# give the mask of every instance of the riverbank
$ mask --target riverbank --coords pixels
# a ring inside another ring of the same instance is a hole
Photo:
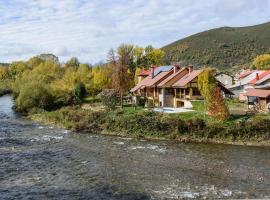
[[[6,80],[0,80],[0,97],[4,96],[5,95],[10,94],[12,93],[11,84],[12,86],[12,81],[8,79]]]
[[[270,146],[270,119],[269,115],[244,116],[232,116],[230,120],[223,122],[218,121],[209,117],[204,120],[199,113],[167,114],[162,114],[150,111],[142,108],[136,109],[129,107],[113,111],[84,109],[79,106],[73,107],[66,107],[52,112],[40,111],[34,114],[30,114],[29,118],[40,123],[51,124],[69,129],[75,132],[91,133],[113,135],[124,137],[133,137],[149,139],[153,139],[172,140],[184,142],[217,143],[222,144],[248,145],[255,146]]]

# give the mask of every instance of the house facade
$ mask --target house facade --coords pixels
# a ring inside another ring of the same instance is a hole
[[[190,66],[181,68],[178,66],[164,66],[156,68],[152,68],[151,73],[134,87],[130,91],[136,99],[136,97],[146,97],[154,106],[159,107],[176,107],[174,108],[183,107],[192,107],[191,100],[202,100],[204,99],[199,90],[198,83],[198,79],[199,75],[204,71],[202,70],[193,70],[193,66]],[[221,87],[222,91],[226,94],[234,94],[227,90],[222,83],[218,82],[218,86]]]
[[[253,111],[260,112],[270,112],[270,90],[260,89],[249,89],[246,94],[247,98],[248,105],[248,109]]]

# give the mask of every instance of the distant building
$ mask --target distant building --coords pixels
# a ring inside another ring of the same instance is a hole
[[[229,86],[233,85],[233,77],[223,72],[219,72],[221,73],[216,74],[215,78],[220,82],[226,87],[231,87]]]
[[[269,112],[270,110],[270,90],[258,89],[249,89],[246,94],[248,101],[248,106],[249,110],[253,110],[259,112]]]
[[[261,88],[266,88],[268,84],[269,87],[270,85],[270,70],[252,70],[254,71],[249,71],[239,75],[236,80],[235,84],[232,85],[228,87],[235,95],[235,97],[242,101],[246,101],[247,100],[247,96],[245,95],[248,89]]]

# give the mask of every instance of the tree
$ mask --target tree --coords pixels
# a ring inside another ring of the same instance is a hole
[[[215,70],[211,68],[207,68],[199,75],[198,80],[198,86],[200,91],[202,95],[205,99],[207,108],[209,114],[216,117],[221,120],[226,120],[229,116],[229,112],[222,95],[221,89],[218,87],[217,82],[214,76],[215,72]]]
[[[19,95],[16,99],[16,109],[21,112],[27,112],[34,108],[51,109],[52,103],[52,96],[49,89],[46,84],[41,82],[37,80],[29,82],[29,83],[24,85],[21,89]]]
[[[111,69],[107,66],[97,66],[92,69],[93,84],[93,88],[92,88],[94,93],[98,93],[104,89],[109,87],[110,85],[110,77],[112,73]]]
[[[152,66],[150,65],[155,65],[159,66],[163,63],[163,59],[165,54],[163,50],[159,49],[157,49],[153,48],[150,44],[149,46],[145,47],[145,52],[143,60],[145,61],[143,61],[143,65],[145,68],[149,68]]]
[[[59,63],[59,58],[53,54],[49,53],[44,53],[37,56],[37,57],[45,61],[49,61],[48,60],[55,62],[55,63]]]
[[[7,72],[7,68],[2,66],[0,66],[0,80],[5,78]]]
[[[209,102],[211,102],[212,94],[217,85],[216,82],[216,80],[214,76],[215,70],[211,68],[207,68],[199,75],[198,80],[198,87],[203,97]]]
[[[18,62],[12,62],[9,67],[8,72],[8,76],[13,79],[17,78],[15,77],[21,74],[25,71],[30,69],[29,65],[25,62],[21,61],[16,61]]]
[[[86,94],[86,90],[85,86],[81,81],[77,80],[75,83],[74,90],[75,96],[80,100],[82,100],[83,96],[84,98]]]
[[[50,84],[51,86],[52,93],[55,99],[55,104],[59,106],[63,106],[67,105],[74,104],[78,103],[78,99],[75,95],[74,88],[75,84],[78,79],[77,78],[76,70],[72,68],[68,68],[70,69],[65,70],[65,74],[60,78],[55,80]]]
[[[73,57],[71,59],[66,62],[65,67],[66,68],[73,68],[78,69],[80,65],[80,63],[78,59],[79,58]]]
[[[253,66],[258,69],[270,69],[270,54],[262,54],[264,55],[260,55],[256,57],[253,61]]]
[[[117,57],[115,51],[111,50],[109,51],[108,56],[109,61],[111,65],[112,71],[112,88],[115,89],[120,96],[121,104],[121,108],[123,105],[123,95],[126,91],[130,85],[129,82],[132,80],[130,76],[129,70],[129,66],[133,64],[133,54],[134,46],[132,45],[128,45],[122,44],[124,45],[119,46],[117,50]]]
[[[229,111],[224,100],[223,95],[221,91],[220,87],[215,87],[215,88],[212,94],[212,100],[210,104],[208,109],[209,113],[209,115],[211,115],[217,118],[218,119],[223,121],[229,118]]]
[[[40,64],[45,62],[45,60],[38,56],[33,56],[35,57],[30,58],[27,62],[31,69],[32,68],[33,69],[35,67],[39,66]]]

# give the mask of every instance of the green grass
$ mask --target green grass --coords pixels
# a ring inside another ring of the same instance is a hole
[[[101,102],[101,99],[99,97],[95,96],[94,97],[92,96],[87,96],[89,97],[85,97],[83,100],[83,103],[91,103],[89,104],[93,103],[97,103]]]

